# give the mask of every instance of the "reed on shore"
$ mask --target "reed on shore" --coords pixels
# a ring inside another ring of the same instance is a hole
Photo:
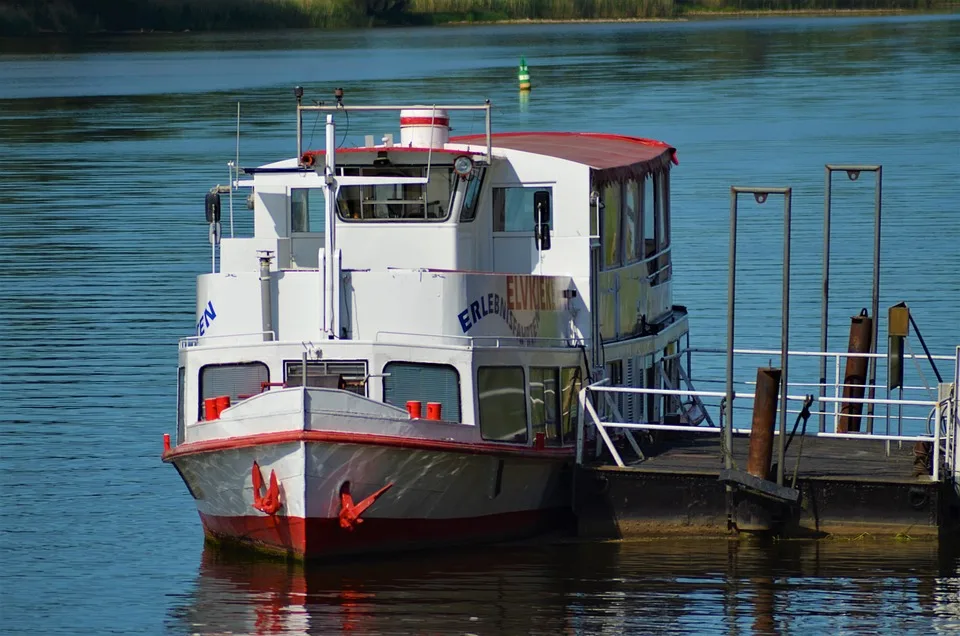
[[[318,28],[325,29],[387,25],[405,25],[532,20],[557,21],[674,18],[690,15],[761,11],[928,10],[938,8],[960,8],[960,0],[14,0],[0,2],[0,35],[26,35],[42,33],[78,33],[156,31],[275,29],[292,28]]]

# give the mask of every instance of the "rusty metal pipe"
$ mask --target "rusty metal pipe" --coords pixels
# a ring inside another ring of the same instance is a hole
[[[869,363],[869,359],[865,357],[847,357],[844,379],[843,398],[863,399]],[[848,352],[861,354],[871,352],[873,328],[873,319],[868,315],[865,308],[860,314],[851,318]],[[863,402],[842,402],[837,432],[845,433],[850,432],[859,432],[861,428],[861,415],[863,411]]]
[[[782,371],[778,368],[757,368],[757,379],[747,465],[747,473],[764,480],[768,479],[773,450],[774,432],[777,417],[778,395],[780,388]]]

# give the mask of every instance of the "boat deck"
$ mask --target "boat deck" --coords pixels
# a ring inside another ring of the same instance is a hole
[[[788,483],[792,478],[799,458],[798,478],[816,478],[821,477],[892,481],[921,481],[925,478],[914,475],[914,443],[820,437],[802,437],[797,435],[790,444],[786,454],[784,474]],[[671,473],[718,474],[724,467],[720,434],[658,432],[652,444],[649,437],[644,441],[643,436],[638,436],[641,449],[646,458],[638,461],[626,442],[618,443],[618,449],[629,469],[647,472]],[[749,443],[748,438],[738,436],[733,439],[733,458],[736,469],[745,470]],[[773,452],[774,464],[777,457],[776,440]]]

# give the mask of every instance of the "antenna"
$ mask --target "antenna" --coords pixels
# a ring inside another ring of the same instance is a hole
[[[236,147],[235,161],[233,171],[236,179],[239,179],[239,157],[240,135],[240,120],[241,106],[238,100],[237,105]],[[230,235],[232,239],[234,236],[233,203],[233,192],[235,188],[235,181],[232,175],[230,185]]]

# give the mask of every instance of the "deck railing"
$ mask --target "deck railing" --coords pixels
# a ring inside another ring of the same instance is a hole
[[[944,479],[951,481],[960,492],[960,407],[956,390],[960,383],[960,346],[954,356],[934,356],[934,360],[951,360],[954,364],[952,384],[940,384],[938,388],[922,387],[903,387],[913,393],[922,390],[940,391],[929,399],[901,398],[855,398],[842,396],[844,385],[840,380],[840,360],[857,355],[864,357],[885,357],[877,354],[789,352],[790,356],[826,357],[835,359],[836,376],[832,384],[788,382],[788,413],[800,415],[805,406],[816,404],[817,396],[798,394],[790,389],[832,387],[832,394],[819,398],[820,408],[811,408],[805,413],[809,416],[824,414],[833,416],[833,431],[803,429],[802,435],[817,437],[876,440],[890,442],[930,442],[932,454],[932,478],[937,481]],[[726,397],[726,392],[693,389],[691,384],[685,389],[638,388],[611,386],[605,380],[583,388],[579,393],[580,413],[577,440],[577,463],[583,464],[588,427],[595,428],[597,435],[597,455],[602,450],[601,441],[615,463],[622,468],[625,464],[611,437],[611,431],[620,430],[639,458],[644,458],[640,445],[633,436],[633,431],[680,431],[698,435],[722,435],[729,424],[722,418],[720,401]],[[650,395],[693,399],[708,409],[716,409],[714,421],[721,425],[666,424],[662,422],[627,422],[619,410],[617,396],[646,396]],[[897,414],[897,431],[875,432],[871,426],[865,432],[838,432],[841,403],[857,403],[883,410],[886,414],[862,413],[861,418],[889,418],[891,407],[901,411],[905,408],[922,409],[930,414],[924,417]],[[904,434],[902,423],[907,418],[927,422],[922,432]],[[779,351],[753,350],[735,350],[740,355],[778,355]],[[746,392],[735,392],[734,400],[752,401],[756,395]],[[733,427],[731,435],[749,435],[751,429]],[[695,349],[701,353],[724,353],[718,350]],[[680,351],[671,358],[685,356],[689,351]],[[740,381],[739,386],[751,386],[754,382]],[[752,405],[738,406],[738,410],[751,409]]]

